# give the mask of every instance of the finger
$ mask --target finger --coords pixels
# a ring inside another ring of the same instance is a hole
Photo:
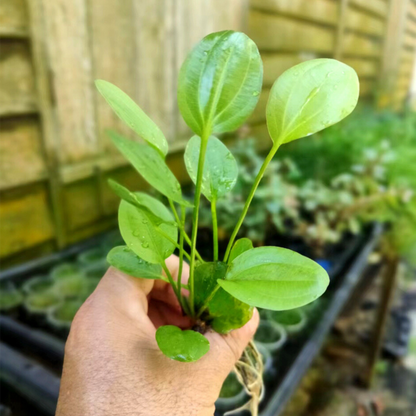
[[[215,349],[220,350],[219,353],[223,353],[227,358],[231,369],[241,356],[244,350],[252,339],[256,331],[259,324],[259,314],[256,308],[254,310],[252,318],[242,327],[232,331],[226,335],[221,335],[213,332],[206,334],[206,336],[210,342],[211,346]]]

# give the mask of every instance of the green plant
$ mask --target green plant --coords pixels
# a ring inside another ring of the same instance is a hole
[[[108,262],[120,270],[137,277],[165,280],[170,283],[184,312],[194,319],[197,330],[182,330],[173,326],[162,326],[157,329],[156,340],[162,352],[168,357],[181,361],[196,361],[209,350],[209,344],[202,332],[210,328],[224,334],[245,324],[251,318],[253,307],[281,310],[295,308],[312,302],[326,290],[329,280],[326,272],[315,262],[292,251],[277,247],[254,247],[249,239],[235,240],[253,199],[256,190],[269,164],[281,145],[316,132],[338,122],[352,112],[358,100],[358,79],[354,70],[343,63],[329,59],[312,60],[293,67],[280,76],[272,87],[266,113],[272,147],[257,173],[227,246],[223,260],[219,261],[216,204],[236,183],[237,169],[234,157],[215,135],[237,129],[256,107],[262,83],[262,62],[256,46],[245,34],[231,31],[223,31],[206,36],[190,53],[180,70],[178,86],[178,105],[184,120],[195,134],[190,140],[185,151],[185,162],[189,175],[195,184],[195,195],[193,205],[184,199],[180,185],[166,163],[165,158],[168,151],[168,143],[160,130],[129,97],[115,86],[103,80],[96,81],[97,88],[119,117],[127,123],[146,143],[132,141],[112,132],[111,136],[113,143],[150,185],[167,198],[171,211],[159,201],[142,192],[132,192],[114,181],[110,181],[110,186],[122,200],[119,210],[119,227],[126,246],[114,249],[108,254]],[[236,366],[236,371],[252,397],[251,408],[255,415],[261,391],[261,357],[252,343]],[[213,225],[213,258],[206,262],[196,251],[201,193],[210,201]],[[179,252],[180,266],[178,282],[174,281],[164,261],[176,248]],[[184,257],[190,261],[189,282],[184,285],[181,280]],[[185,230],[186,212],[192,208],[192,231],[189,237]],[[190,247],[190,254],[185,249],[185,241]],[[183,288],[190,294],[184,297]]]

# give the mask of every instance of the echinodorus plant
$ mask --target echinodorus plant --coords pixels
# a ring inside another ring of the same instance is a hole
[[[113,143],[148,183],[165,197],[170,209],[158,200],[142,192],[132,192],[114,181],[110,181],[111,188],[122,199],[119,210],[119,227],[126,246],[113,248],[108,255],[108,262],[121,271],[138,278],[165,280],[171,284],[184,313],[205,329],[225,334],[244,325],[251,318],[254,306],[278,311],[296,308],[312,302],[324,293],[329,283],[327,272],[315,262],[293,251],[278,247],[254,247],[248,238],[236,239],[256,190],[269,163],[279,148],[286,143],[312,134],[338,122],[351,113],[356,105],[359,92],[358,78],[354,70],[343,63],[330,59],[318,59],[299,64],[283,73],[272,86],[266,110],[267,123],[272,146],[258,173],[222,259],[218,250],[216,203],[235,185],[238,170],[236,160],[220,138],[221,133],[233,131],[243,124],[257,104],[262,85],[262,61],[255,43],[243,33],[230,31],[209,34],[197,44],[181,67],[178,84],[178,103],[181,114],[194,134],[187,144],[184,156],[186,168],[196,188],[193,205],[183,198],[180,184],[165,162],[169,146],[162,132],[134,101],[114,85],[102,80],[95,81],[97,88],[118,116],[145,141],[139,143],[111,132]],[[174,360],[190,362],[200,359],[209,349],[209,342],[202,332],[167,325],[157,328],[156,341],[163,354]],[[255,414],[262,391],[260,354],[251,343],[236,367],[237,376],[252,397],[247,407]],[[197,250],[199,205],[202,195],[211,203],[214,241],[212,258],[201,258]],[[172,278],[165,261],[177,248],[181,269],[186,258],[190,266],[189,280],[186,285],[181,281],[181,270],[177,281]],[[188,236],[184,226],[187,213],[192,215],[192,233]]]

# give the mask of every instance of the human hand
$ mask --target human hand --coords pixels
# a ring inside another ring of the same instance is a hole
[[[154,338],[158,326],[171,324],[190,329],[192,322],[190,318],[182,316],[179,304],[170,285],[162,281],[132,278],[110,267],[94,292],[79,310],[72,324],[66,347],[62,380],[56,416],[128,416],[213,416],[214,404],[219,395],[222,384],[254,334],[259,322],[258,311],[254,312],[253,317],[245,326],[225,336],[210,331],[205,334],[210,343],[210,351],[203,357],[194,363],[184,363],[171,360],[161,353]],[[175,280],[178,273],[178,257],[172,255],[166,262]],[[183,278],[184,284],[188,277],[188,266],[184,264]]]

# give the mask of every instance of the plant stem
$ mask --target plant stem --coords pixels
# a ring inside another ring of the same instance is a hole
[[[180,289],[177,288],[174,280],[167,266],[165,261],[164,262],[163,260],[162,267],[165,272],[169,282],[177,298],[180,305],[185,312],[188,313],[187,306],[182,297],[180,293]]]
[[[244,206],[243,210],[235,227],[229,241],[223,261],[227,262],[229,255],[235,239],[238,233],[247,213],[252,200],[254,196],[256,190],[261,180],[268,165],[274,156],[280,145],[280,143],[276,143],[278,144],[274,144],[266,158],[263,163],[256,177],[247,199]]]
[[[180,245],[161,229],[159,227],[155,227],[155,229],[161,236],[165,238],[170,242],[178,249],[180,250]],[[183,249],[183,253],[188,259],[189,260],[191,259],[190,255],[185,251]]]
[[[194,295],[194,273],[195,265],[196,243],[198,227],[199,209],[201,192],[203,172],[206,152],[208,141],[210,128],[206,128],[203,132],[201,136],[200,154],[199,155],[198,168],[196,184],[194,201],[193,218],[192,226],[191,245],[191,253],[190,268],[189,285],[190,291],[189,298],[190,308],[192,316],[195,316]]]
[[[216,293],[220,287],[220,286],[218,283],[216,286],[210,294],[206,299],[196,315],[196,319],[198,319],[206,309],[207,308],[209,303],[213,298]]]
[[[185,241],[187,242],[190,247],[191,245],[191,241],[185,230],[185,223],[181,224],[181,221],[178,214],[175,206],[172,200],[169,199],[169,203],[173,212],[174,216],[179,228],[180,228],[181,233],[183,233]],[[202,262],[204,262],[198,251],[196,251],[196,255],[198,259]]]
[[[183,304],[183,300],[181,288],[182,288],[181,283],[182,279],[183,261],[184,248],[183,250],[184,242],[184,233],[181,232],[179,246],[180,246],[179,253],[179,265],[177,281],[177,288],[180,299],[180,303]],[[181,224],[183,225],[185,222],[186,214],[186,210],[185,208],[181,206]]]
[[[214,198],[211,202],[212,221],[213,227],[213,243],[214,257],[214,261],[218,261],[218,225],[217,220],[216,205],[216,201]]]

